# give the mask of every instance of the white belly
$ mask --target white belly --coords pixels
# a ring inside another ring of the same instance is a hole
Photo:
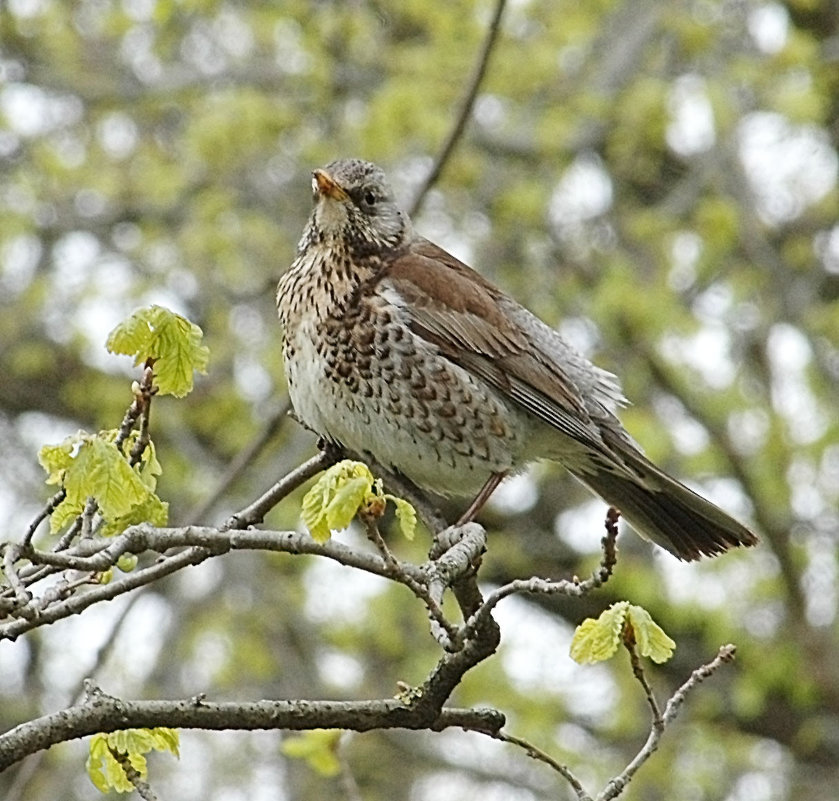
[[[411,396],[408,390],[410,378],[398,383],[377,377],[365,383],[366,392],[350,388],[343,382],[327,375],[327,363],[301,329],[295,332],[295,355],[287,367],[291,399],[296,413],[307,426],[362,456],[369,453],[384,466],[398,470],[419,486],[447,495],[467,495],[476,493],[492,473],[509,471],[515,468],[528,433],[501,422],[510,418],[506,405],[459,368],[447,362],[449,398],[455,403],[456,415],[443,416],[439,413],[442,402],[423,401]],[[424,375],[431,375],[440,368],[439,357],[432,356],[415,370]]]

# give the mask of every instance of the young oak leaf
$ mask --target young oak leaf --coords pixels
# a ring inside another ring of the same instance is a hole
[[[332,530],[340,530],[347,527],[363,503],[366,495],[372,486],[374,479],[367,466],[362,463],[349,460],[344,460],[327,469],[304,497],[301,512],[303,520],[309,529],[313,538],[319,542],[324,542],[329,539]]]
[[[382,492],[379,480],[375,479],[367,466],[363,463],[350,460],[344,460],[327,469],[303,498],[301,515],[313,538],[319,542],[328,540],[332,531],[345,529],[359,512],[377,515],[381,514],[387,501],[395,503],[397,518],[404,535],[409,539],[413,537],[416,524],[416,512],[407,501]]]
[[[622,601],[614,604],[602,613],[596,620],[589,618],[577,627],[571,644],[570,653],[571,657],[580,664],[588,664],[609,659],[615,652],[623,640],[625,630],[630,630],[641,654],[658,663],[664,662],[671,657],[676,644],[652,619],[648,612],[642,607]]]
[[[154,492],[149,492],[143,501],[133,506],[128,513],[112,520],[107,520],[101,531],[101,536],[114,536],[124,531],[130,526],[141,523],[146,523],[156,526],[165,526],[168,521],[168,514],[169,506],[168,502],[162,501]]]
[[[93,784],[104,794],[113,790],[124,793],[131,792],[136,789],[127,776],[123,767],[111,751],[124,755],[143,781],[147,778],[148,772],[145,754],[153,750],[170,752],[179,757],[179,736],[176,730],[164,727],[152,729],[130,729],[95,735],[91,738],[86,768]]]
[[[177,397],[183,397],[192,390],[194,370],[205,374],[209,356],[209,349],[201,344],[203,333],[199,327],[181,316],[158,307],[165,315],[159,313],[159,355],[155,364],[156,383],[161,394],[171,394]]]
[[[109,535],[120,532],[133,523],[146,521],[158,525],[165,525],[168,515],[168,506],[153,493],[153,486],[156,482],[155,472],[159,473],[159,466],[152,448],[146,462],[141,461],[137,468],[132,468],[115,443],[116,431],[105,431],[92,435],[81,431],[56,446],[44,446],[39,453],[39,459],[48,473],[47,483],[62,483],[66,496],[51,514],[50,523],[51,532],[55,534],[82,512],[89,497],[94,497],[106,522],[104,534]]]
[[[359,510],[364,504],[371,490],[372,476],[359,475],[350,477],[338,485],[324,512],[327,524],[331,530],[341,530],[347,528]]]
[[[615,653],[621,641],[621,633],[628,603],[623,601],[614,604],[602,613],[597,619],[587,618],[577,628],[571,642],[570,653],[572,659],[581,664],[590,664],[608,659]]]
[[[159,393],[183,397],[192,390],[194,371],[205,373],[209,355],[209,349],[201,343],[203,334],[200,328],[185,318],[161,306],[153,305],[136,311],[112,330],[105,345],[110,352],[133,356],[137,365],[149,360],[154,360],[155,380]]]
[[[81,431],[76,435],[67,437],[57,445],[43,445],[39,451],[38,460],[48,475],[45,483],[57,485],[62,483],[64,471],[72,464],[74,450],[80,437],[85,433]]]
[[[384,498],[393,502],[395,506],[395,513],[403,535],[409,540],[413,540],[417,523],[416,509],[407,501],[392,495],[388,494]]]
[[[655,623],[645,608],[635,605],[629,605],[626,624],[632,626],[636,643],[641,654],[651,659],[657,663],[663,663],[670,659],[676,646],[675,642]]]

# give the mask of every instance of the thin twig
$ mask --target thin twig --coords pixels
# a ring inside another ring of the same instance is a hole
[[[374,544],[379,551],[388,570],[388,577],[403,584],[409,589],[425,604],[432,623],[432,634],[444,647],[450,650],[456,648],[460,640],[460,630],[448,621],[443,614],[442,608],[425,583],[409,573],[404,563],[400,562],[386,544],[378,528],[376,520],[373,516],[365,515],[363,519],[368,539]]]
[[[150,442],[150,415],[152,399],[157,392],[157,388],[154,384],[153,359],[148,359],[144,368],[142,380],[136,393],[132,408],[136,408],[137,415],[140,423],[139,434],[129,454],[129,463],[133,466],[139,463],[143,453]]]
[[[280,501],[310,478],[337,462],[337,455],[329,448],[325,448],[316,455],[282,478],[253,503],[231,516],[225,524],[224,529],[242,529],[261,523],[268,512]]]
[[[732,644],[727,644],[720,647],[716,657],[708,663],[694,670],[689,678],[671,697],[666,704],[662,719],[665,726],[672,722],[678,714],[680,708],[684,702],[688,693],[719,669],[723,664],[733,662],[736,652],[736,646]]]
[[[501,731],[496,733],[492,733],[488,735],[500,741],[509,743],[521,748],[532,758],[546,764],[562,776],[571,786],[575,792],[579,801],[592,801],[591,797],[585,790],[580,782],[567,766],[557,761],[545,752],[526,740]]]
[[[212,491],[208,493],[206,497],[186,513],[180,521],[181,524],[191,524],[199,522],[211,511],[220,498],[238,478],[254,461],[288,418],[288,413],[291,407],[290,401],[286,399],[282,405],[271,415],[263,427],[247,446],[240,451],[229,464],[225,472],[221,475]]]
[[[18,604],[22,606],[28,604],[32,596],[25,588],[15,567],[15,563],[20,557],[20,547],[12,543],[7,543],[3,546],[2,561],[2,566],[3,572]]]
[[[611,507],[607,512],[606,525],[607,534],[601,540],[603,556],[598,567],[587,580],[581,580],[577,578],[552,581],[536,577],[514,580],[490,592],[481,606],[467,623],[468,628],[480,626],[482,621],[501,600],[513,594],[522,593],[553,595],[564,595],[570,597],[580,597],[603,585],[610,578],[616,559],[616,544],[618,511]]]
[[[142,411],[142,389],[140,383],[133,383],[132,387],[134,391],[134,396],[131,403],[126,410],[125,414],[119,428],[115,442],[116,447],[121,451],[123,443],[128,439],[134,426]],[[146,371],[151,372],[151,368],[147,361],[142,380],[146,382]]]
[[[141,798],[145,801],[158,801],[158,798],[148,783],[132,765],[127,754],[119,751],[113,747],[109,747],[109,751],[113,759],[119,764],[128,780],[134,787]]]
[[[623,642],[629,654],[633,674],[642,687],[652,715],[652,725],[654,729],[663,729],[663,723],[661,711],[645,672],[637,651],[634,631],[630,625],[625,624],[623,632]]]
[[[22,546],[28,546],[31,542],[34,535],[37,529],[44,520],[47,519],[66,497],[66,490],[62,488],[52,496],[43,509],[33,520],[29,525],[24,535],[22,542]]]
[[[431,169],[416,194],[409,210],[409,215],[414,216],[419,209],[427,193],[437,180],[462,135],[475,103],[478,91],[486,73],[490,57],[498,38],[501,20],[507,0],[497,0],[493,16],[471,78],[461,102],[452,128],[446,140],[437,155]]]
[[[660,717],[660,726],[653,723],[646,741],[634,758],[618,776],[614,777],[597,797],[596,801],[610,801],[620,794],[638,770],[652,755],[657,749],[661,736],[668,725],[672,723],[689,693],[724,664],[733,660],[736,649],[734,645],[729,644],[721,647],[714,659],[694,670],[688,678],[667,702],[664,712]]]
[[[307,534],[293,531],[247,530],[225,530],[197,527],[157,528],[141,523],[114,537],[93,539],[82,542],[70,552],[57,553],[28,550],[24,556],[32,560],[40,560],[59,569],[70,569],[88,572],[102,572],[115,565],[123,554],[150,551],[172,553],[151,564],[82,593],[65,599],[55,591],[57,585],[66,590],[66,583],[52,586],[43,596],[13,610],[17,618],[0,624],[0,638],[14,639],[26,631],[79,613],[92,604],[112,599],[151,583],[169,574],[234,550],[260,550],[321,556],[386,578],[390,577],[391,568],[376,554],[352,549],[335,540],[319,543]],[[419,585],[427,578],[423,568],[402,562],[400,569]]]

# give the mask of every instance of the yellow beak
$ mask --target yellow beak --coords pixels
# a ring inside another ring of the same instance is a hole
[[[328,173],[321,169],[315,169],[313,172],[312,186],[313,192],[325,197],[329,197],[336,200],[346,200],[348,197],[347,193],[340,187]]]

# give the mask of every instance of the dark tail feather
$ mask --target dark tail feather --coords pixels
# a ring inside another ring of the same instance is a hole
[[[683,560],[690,561],[705,556],[715,556],[735,546],[751,546],[759,543],[757,536],[720,509],[659,469],[640,454],[633,453],[628,461],[636,475],[613,468],[602,467],[591,473],[585,472],[575,473],[576,477],[611,505],[617,508],[639,533]]]

